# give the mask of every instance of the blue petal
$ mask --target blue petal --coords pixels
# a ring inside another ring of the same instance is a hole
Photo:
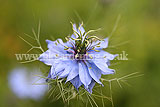
[[[79,30],[77,29],[76,24],[73,24],[73,28],[77,33],[72,34],[71,37],[75,39],[76,38],[78,38],[77,32],[79,35]]]
[[[97,83],[102,84],[99,79],[101,78],[101,71],[94,63],[90,61],[90,63],[86,62],[88,63],[86,63],[89,69],[89,73],[90,75]]]
[[[70,71],[69,75],[68,75],[66,83],[67,82],[71,80],[77,76],[78,74],[78,68],[79,70],[78,63],[75,61],[72,62],[74,63],[71,63],[70,67],[71,65],[72,69]]]
[[[65,42],[64,45],[65,46],[72,47],[71,42],[70,44],[71,40],[69,37],[69,41]]]
[[[85,33],[84,35],[85,31],[82,25],[80,23],[79,27],[80,27],[78,30],[79,35],[80,35],[80,31],[81,31],[82,35],[82,41],[84,41],[86,35]],[[79,30],[79,29],[80,29],[81,30]]]
[[[106,61],[107,62],[109,61],[107,60],[112,60],[118,55],[116,54],[111,54],[103,50],[99,50],[101,51],[99,52],[92,51],[92,53],[94,56],[98,56],[98,59],[102,59]]]
[[[67,66],[61,75],[59,75],[59,78],[63,78],[67,77],[70,72],[72,68],[72,66]]]
[[[51,78],[51,70],[50,70],[47,78]]]
[[[108,38],[105,38],[104,41],[100,41],[100,47],[96,47],[95,49],[100,49],[109,47],[108,46]]]
[[[85,32],[85,31],[83,27],[82,28],[81,24],[79,24],[80,30],[80,32],[78,28],[78,31],[79,35],[80,33],[81,30],[82,36]],[[81,26],[81,27],[80,28],[80,26]]]
[[[87,91],[90,93],[92,93],[92,90],[95,84],[95,82],[96,81],[92,80],[88,87]]]
[[[51,66],[50,73],[52,79],[55,79],[57,77],[54,66]]]
[[[95,64],[101,71],[101,73],[105,75],[109,74],[113,74],[114,72],[114,70],[113,69],[109,69],[107,64],[106,64],[105,60],[99,60],[101,59],[97,60],[92,60]]]
[[[42,53],[38,59],[39,61],[43,62],[47,65],[50,65],[51,66],[54,62],[55,57],[54,56],[50,56],[51,53],[50,50],[45,51],[47,52]]]
[[[78,38],[77,34],[73,34],[72,33],[71,38],[75,39]]]
[[[70,81],[75,87],[78,91],[78,88],[82,85],[82,81],[81,83],[79,76],[76,76],[75,78]]]
[[[115,70],[114,69],[106,68],[107,69],[101,72],[103,75],[114,74],[115,72]]]
[[[73,24],[73,28],[80,35],[80,31],[81,31],[82,35],[85,33],[85,31],[84,28],[82,27],[81,24],[79,25],[80,28],[78,28],[76,27],[76,24]],[[75,38],[78,38],[78,35],[76,33],[71,35],[71,37],[75,39]],[[80,29],[80,30],[79,29]]]
[[[76,25],[77,24],[73,24],[73,28],[77,33],[78,31]]]
[[[64,46],[64,44],[62,40],[63,39],[58,39],[55,41],[59,42],[60,45]]]
[[[98,53],[100,54],[104,57],[106,57],[103,59],[109,60],[113,60],[117,55],[118,54],[113,55],[115,54],[111,54],[105,51],[102,50]]]
[[[107,48],[108,46],[108,37],[104,39],[105,40],[101,42],[100,45],[101,48]]]
[[[58,63],[55,67],[55,71],[57,72],[61,71],[65,69],[66,65],[64,62],[62,62]]]
[[[54,66],[52,66],[50,72],[51,78],[54,79],[56,78],[63,73],[64,69],[60,71],[56,71]]]
[[[93,47],[94,45],[96,50],[100,50],[104,48],[107,48],[108,46],[108,38],[105,38],[104,41],[97,41],[92,43],[92,45]],[[98,45],[96,44],[100,43],[99,46],[100,47],[96,47],[95,45]]]
[[[65,48],[63,45],[63,41],[60,39],[59,39],[55,41],[46,40],[47,44],[49,45],[47,46],[49,50],[55,53],[66,53],[66,50],[64,50]]]
[[[90,75],[89,74],[87,66],[82,62],[79,62],[79,76],[81,81],[84,85],[85,87],[89,87],[88,86],[91,82],[92,79]]]

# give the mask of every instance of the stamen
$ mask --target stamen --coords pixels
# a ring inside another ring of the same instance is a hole
[[[78,39],[76,38],[77,39],[72,38],[70,39],[77,41],[82,39]]]
[[[99,50],[92,49],[95,50],[93,51],[100,52]]]
[[[69,41],[69,38],[67,37],[65,37],[66,41]]]
[[[92,59],[94,58],[90,55],[88,56]]]
[[[101,41],[105,41],[101,39],[96,36],[90,36],[90,37],[86,39],[90,40],[88,39],[93,39],[93,38]]]
[[[80,37],[79,33],[76,31],[75,30],[73,27],[73,23],[71,22],[70,22],[72,25],[72,30],[74,31],[74,35],[75,33]]]
[[[56,54],[56,58],[57,57],[60,55]]]
[[[101,42],[97,43],[98,44],[92,45],[91,43],[90,46],[87,48],[87,51],[91,50],[92,49],[96,47],[100,47],[99,45],[100,45]],[[92,45],[92,46],[91,45]]]
[[[81,39],[83,35],[80,29],[83,25],[83,21],[82,23],[79,27],[78,30],[79,28],[80,33],[80,37]]]
[[[101,30],[101,28],[94,30],[90,30],[86,33],[85,38],[86,38],[89,33],[94,32]]]
[[[70,48],[67,46],[63,46],[68,49]]]
[[[91,43],[87,40],[86,39],[87,44],[86,42],[86,47],[89,47],[87,46]]]

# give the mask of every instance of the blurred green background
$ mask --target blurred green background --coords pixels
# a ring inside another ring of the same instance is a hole
[[[160,78],[160,55],[159,57],[160,49],[160,0],[22,0],[0,0],[0,69],[0,107],[36,107],[34,106],[41,107],[46,106],[44,107],[64,106],[61,100],[52,102],[48,97],[47,93],[42,100],[38,101],[29,100],[25,99],[25,100],[17,98],[12,92],[8,85],[8,75],[14,67],[20,66],[33,67],[39,65],[39,61],[27,64],[21,64],[16,60],[15,53],[25,53],[30,47],[17,36],[19,35],[27,39],[27,37],[23,34],[26,33],[32,35],[32,28],[37,29],[38,22],[41,21],[41,27],[40,42],[42,43],[42,47],[46,50],[47,49],[46,45],[45,40],[48,39],[54,40],[58,38],[63,38],[69,34],[72,34],[71,26],[70,21],[77,23],[84,22],[84,27],[86,30],[93,29],[102,28],[102,30],[96,33],[101,37],[107,37],[111,33],[113,28],[115,25],[116,20],[119,15],[121,16],[119,23],[115,32],[114,32],[109,44],[110,46],[107,51],[113,53],[120,53],[125,50],[128,55],[129,61],[120,61],[116,64],[111,67],[117,70],[117,76],[122,76],[130,73],[137,72],[144,74],[144,76],[138,78],[134,78],[128,81],[132,86],[130,87],[124,84],[122,89],[118,87],[116,83],[113,83],[113,95],[114,103],[115,107],[160,107],[160,84],[159,86]],[[109,102],[105,102],[106,105],[110,106]]]

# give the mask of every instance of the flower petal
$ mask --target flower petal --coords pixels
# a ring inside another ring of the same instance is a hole
[[[117,55],[118,54],[113,55],[115,54],[111,54],[105,51],[101,50],[99,53],[100,55],[104,57],[104,59],[109,60],[113,60]]]
[[[71,66],[67,66],[61,75],[59,75],[59,78],[65,78],[67,75],[68,77],[68,75],[70,72],[72,68]]]
[[[82,85],[82,81],[81,83],[79,76],[76,76],[75,78],[70,81],[75,87],[78,91],[78,88]]]
[[[87,63],[89,62],[86,63],[89,69],[88,68],[90,76],[94,79],[97,83],[102,84],[99,79],[100,79],[101,75],[101,71],[93,62]]]
[[[86,32],[85,31],[81,24],[78,26],[81,28],[77,28],[75,23],[74,25],[73,23],[73,28],[80,36],[81,34],[80,33],[81,31],[82,35]],[[78,38],[78,36],[75,32],[75,34],[72,34],[71,37],[75,39],[76,38]]]
[[[92,51],[92,54],[97,57],[94,58],[98,59],[102,59],[106,61],[107,62],[109,61],[107,60],[112,60],[118,55],[116,54],[111,54],[103,50],[99,50],[101,51],[99,52]]]
[[[72,65],[70,65],[72,68],[67,78],[66,82],[70,81],[71,80],[77,76],[78,74],[78,68],[79,70],[78,63],[76,61],[72,61],[74,62],[70,64]]]
[[[73,28],[75,32],[76,31],[79,35],[79,30],[77,29],[76,24],[73,24]],[[75,33],[70,36],[75,39],[78,38],[78,35]]]
[[[47,51],[43,53],[39,56],[38,60],[46,64],[46,65],[50,65],[51,66],[54,62],[55,57],[53,56],[50,57],[52,58],[49,58],[51,53],[50,50],[47,50]]]
[[[92,79],[90,75],[89,74],[87,66],[82,62],[79,62],[79,76],[81,81],[84,85],[85,87],[89,87],[88,86],[91,82]]]
[[[79,26],[80,28],[78,29],[78,32],[80,34],[80,30],[83,36],[84,33],[85,33],[85,31],[84,29],[80,23]],[[79,30],[79,29],[81,29]]]
[[[78,31],[76,25],[77,24],[73,24],[73,28],[77,33]]]
[[[96,82],[92,79],[92,80],[87,89],[88,92],[91,93],[92,93],[92,90]]]
[[[105,75],[109,74],[113,74],[114,72],[114,70],[113,69],[109,69],[107,64],[106,64],[105,60],[99,60],[101,59],[97,60],[92,60],[95,64],[101,71],[101,73]]]
[[[60,39],[58,39],[55,41],[46,40],[46,41],[48,45],[49,46],[47,46],[49,50],[55,53],[66,53],[66,50],[64,50],[65,48],[63,45],[63,41]]]
[[[55,69],[56,73],[65,69],[66,65],[64,62],[62,62],[58,63],[55,67]]]
[[[109,47],[108,46],[108,38],[105,38],[104,41],[100,41],[100,47],[96,47],[95,49],[100,49]]]
[[[54,66],[52,66],[50,72],[51,78],[54,79],[56,78],[63,73],[64,69],[62,70],[56,71]]]
[[[93,42],[91,46],[95,47],[96,50],[100,50],[104,48],[107,48],[108,47],[108,38],[105,38],[104,41],[100,41],[98,40],[99,41]],[[96,47],[98,43],[99,44],[99,47]],[[100,43],[100,44],[99,43]]]
[[[56,74],[54,66],[51,66],[50,72],[50,76],[53,80],[54,79],[56,78]]]

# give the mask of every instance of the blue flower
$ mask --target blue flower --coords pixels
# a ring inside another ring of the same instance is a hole
[[[76,24],[72,24],[73,33],[70,37],[66,37],[67,42],[64,43],[61,39],[59,39],[55,41],[46,40],[46,41],[48,45],[48,50],[42,54],[40,55],[39,60],[52,67],[51,68],[50,71],[48,75],[48,78],[53,79],[62,79],[66,78],[66,82],[71,82],[78,91],[79,86],[84,86],[84,87],[88,92],[92,93],[92,89],[97,81],[98,85],[99,84],[103,85],[100,80],[102,73],[103,75],[114,74],[114,70],[107,67],[110,65],[110,60],[112,60],[117,56],[104,51],[103,49],[108,47],[108,37],[103,40],[102,40],[95,36],[89,36],[90,32],[94,31],[95,30],[91,30],[87,32],[86,33],[81,23],[77,29]]]
[[[46,92],[48,87],[46,87],[48,86],[43,84],[45,81],[44,79],[36,76],[34,75],[41,75],[41,73],[36,71],[35,73],[35,69],[33,70],[34,72],[30,72],[26,71],[29,69],[21,67],[19,68],[17,68],[13,69],[11,73],[9,74],[8,79],[9,85],[14,94],[18,97],[22,99],[29,99],[38,100],[42,99]],[[34,84],[40,84],[42,85],[32,85]]]

